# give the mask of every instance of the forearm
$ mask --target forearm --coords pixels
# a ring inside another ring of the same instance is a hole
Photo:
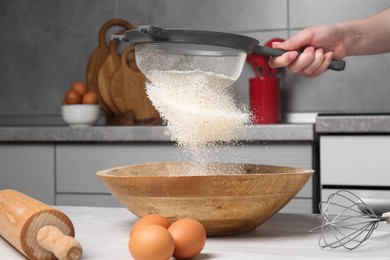
[[[375,54],[387,52],[390,52],[390,8],[375,15],[365,18],[353,21],[343,23],[338,25],[345,33],[345,37],[344,42],[345,42],[346,50],[348,56],[358,55]]]

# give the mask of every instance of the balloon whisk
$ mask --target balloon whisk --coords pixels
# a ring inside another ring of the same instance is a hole
[[[352,250],[358,247],[370,237],[374,230],[378,227],[378,223],[386,221],[390,225],[390,212],[385,213],[381,216],[376,215],[372,208],[356,195],[349,191],[341,190],[330,195],[327,200],[320,203],[320,211],[322,218],[322,223],[323,224],[309,231],[321,230],[321,235],[318,243],[320,247],[324,248],[328,247],[333,248],[343,247],[347,249]]]

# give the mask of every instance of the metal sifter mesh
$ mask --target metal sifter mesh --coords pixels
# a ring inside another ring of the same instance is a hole
[[[142,43],[135,45],[136,62],[139,68],[149,80],[153,81],[152,76],[153,72],[172,71],[179,71],[183,72],[188,71],[198,71],[206,73],[212,73],[222,75],[229,78],[233,81],[237,80],[241,73],[246,59],[246,53],[242,50],[223,47],[198,44],[180,43],[168,43],[161,42],[157,43]]]

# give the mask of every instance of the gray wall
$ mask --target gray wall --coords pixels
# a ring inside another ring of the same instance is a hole
[[[235,32],[257,38],[263,43],[274,37],[288,37],[304,27],[324,23],[334,23],[357,18],[373,14],[390,6],[390,1],[386,0],[329,0],[325,1],[313,0],[211,0],[204,1],[182,0],[57,0],[13,0],[0,2],[0,31],[2,36],[0,58],[0,116],[49,115],[59,115],[64,93],[74,80],[85,80],[85,71],[88,57],[97,46],[97,34],[100,27],[107,20],[113,18],[123,18],[137,26],[143,24],[153,24],[165,27],[184,27],[198,29]],[[390,112],[390,82],[388,78],[390,70],[390,54],[347,58],[347,68],[345,72],[330,72],[320,78],[308,79],[287,73],[282,90],[282,103],[284,112],[310,112],[335,111],[358,112]],[[239,95],[245,102],[248,98],[248,78],[253,76],[250,68],[246,67],[236,86]]]

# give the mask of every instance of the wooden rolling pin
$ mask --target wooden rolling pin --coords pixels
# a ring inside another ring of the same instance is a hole
[[[82,253],[82,249],[80,243],[74,239],[74,228],[72,222],[64,213],[41,202],[15,190],[2,190],[0,193],[0,235],[27,257],[30,259],[70,259],[68,260],[80,259]]]

